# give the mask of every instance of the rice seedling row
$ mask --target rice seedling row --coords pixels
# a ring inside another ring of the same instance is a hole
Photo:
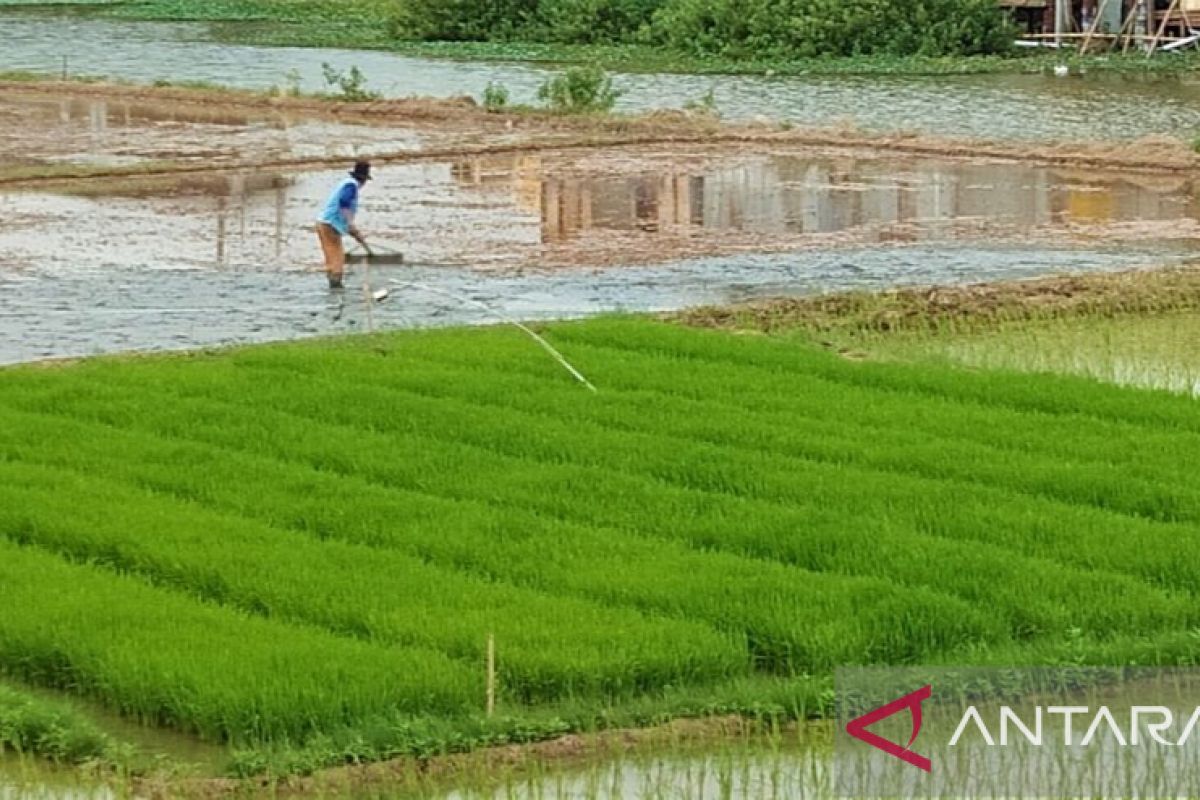
[[[486,638],[492,632],[503,642],[506,656],[501,663],[505,689],[523,702],[556,699],[584,692],[628,693],[677,682],[695,682],[729,677],[744,671],[745,649],[697,623],[656,621],[635,613],[497,584],[430,565],[401,553],[300,537],[245,518],[219,514],[114,483],[60,470],[0,464],[0,530],[11,539],[152,577],[156,584],[181,587],[202,597],[279,619],[318,624],[336,632],[387,645],[399,644],[440,650],[482,669]],[[54,502],[62,495],[74,498],[69,506]]]
[[[1192,605],[1183,597],[1170,597],[1129,579],[1110,574],[1074,572],[1035,559],[1017,558],[992,548],[895,530],[884,516],[882,523],[857,523],[844,514],[830,513],[817,503],[805,508],[801,498],[794,498],[791,509],[778,504],[765,507],[741,499],[735,504],[723,500],[705,504],[733,522],[713,532],[686,528],[671,535],[708,547],[739,545],[747,552],[797,563],[809,568],[854,574],[882,575],[901,583],[951,591],[976,603],[985,600],[1007,615],[1013,634],[1026,637],[1088,623],[1116,631],[1155,625],[1165,619],[1187,623]],[[262,411],[250,424],[233,408],[220,411],[215,404],[179,399],[156,405],[175,418],[174,426],[157,430],[179,435],[183,426],[231,446],[250,441],[275,442],[295,457],[283,427],[270,428]],[[319,445],[325,459],[354,448],[357,470],[374,471],[392,483],[397,473],[389,465],[399,453],[409,475],[424,474],[426,484],[440,471],[438,463],[410,463],[409,458],[423,458],[437,450],[431,443],[397,440],[364,431],[354,437],[334,437]],[[500,494],[512,498],[522,489],[533,499],[539,492],[529,490],[528,463],[501,457],[491,472],[485,472],[485,457],[469,452],[457,459],[473,463],[471,479],[456,478],[442,482],[448,497],[468,497],[461,492],[476,484],[485,492],[507,485],[514,487]],[[636,528],[632,514],[656,513],[652,503],[664,495],[695,501],[688,491],[664,492],[653,486],[654,497],[633,481],[625,481],[609,494],[626,497],[624,515],[597,520],[594,513],[578,522]],[[531,501],[534,510],[570,514],[559,506]],[[577,477],[575,484],[604,482],[605,474]],[[703,512],[692,501],[681,512],[693,519]],[[566,488],[552,497],[571,499],[574,490]],[[336,406],[340,401],[317,398],[318,406]],[[630,502],[639,492],[647,497],[640,506]],[[97,400],[94,388],[87,400],[94,410]],[[927,565],[932,555],[940,566],[934,572]],[[223,387],[220,394],[237,393],[237,387]],[[960,501],[955,495],[944,499],[948,506]],[[348,475],[352,470],[344,464],[335,468]],[[454,428],[452,421],[431,427]],[[967,518],[965,525],[978,524],[978,518]],[[292,423],[283,418],[275,423],[286,427]],[[909,496],[901,491],[892,504]],[[930,503],[928,492],[916,500]],[[503,434],[521,429],[508,425]],[[512,486],[514,473],[521,485]]]
[[[1001,635],[996,624],[987,624],[966,604],[934,592],[903,592],[890,583],[818,574],[721,554],[703,554],[667,543],[648,542],[616,531],[599,531],[542,520],[538,516],[398,492],[342,476],[211,447],[146,439],[75,425],[9,416],[8,431],[21,430],[45,461],[72,462],[88,471],[124,477],[249,515],[289,523],[318,536],[403,548],[457,567],[481,563],[480,573],[675,615],[699,617],[745,638],[760,667],[782,672],[827,668],[841,658],[890,658],[902,660],[938,653],[956,641],[992,640]],[[881,637],[878,631],[899,607],[912,610],[890,635]],[[210,475],[221,469],[238,468],[243,478],[235,484],[213,483]],[[6,452],[22,456],[22,448],[11,435],[5,441]],[[349,495],[356,498],[350,515],[336,501]],[[48,444],[57,434],[61,451]]]
[[[549,332],[603,388],[599,396],[580,392],[526,343],[499,329],[431,332],[250,349],[212,355],[90,362],[54,370],[0,370],[0,602],[22,613],[0,616],[0,674],[97,698],[124,713],[219,740],[302,743],[341,730],[380,727],[379,742],[409,737],[440,719],[437,736],[479,742],[483,643],[494,632],[499,643],[502,703],[536,735],[564,727],[546,722],[540,703],[569,703],[593,717],[609,706],[681,709],[680,692],[726,699],[763,674],[825,676],[839,663],[1188,659],[1200,612],[1200,567],[1191,556],[1200,538],[1200,488],[1179,462],[1200,441],[1200,427],[1177,398],[1047,378],[850,362],[813,350],[626,319],[554,325]],[[382,754],[386,747],[348,745],[344,752]]]
[[[29,682],[96,697],[120,712],[150,723],[171,726],[217,740],[303,738],[313,732],[381,715],[387,711],[454,715],[465,712],[482,690],[482,674],[434,651],[414,648],[381,648],[309,627],[289,625],[206,604],[85,564],[72,564],[50,554],[0,538],[0,604],[9,611],[0,616],[0,671]]]
[[[367,472],[383,482],[435,490],[452,497],[469,497],[472,485],[487,494],[506,484],[505,503],[523,499],[528,507],[582,523],[638,530],[637,520],[658,513],[664,501],[674,501],[672,520],[654,529],[705,547],[723,547],[823,570],[886,570],[892,579],[966,593],[973,600],[998,585],[1023,586],[1055,608],[1083,596],[1111,597],[1110,609],[1128,609],[1125,584],[1094,574],[1088,587],[1064,585],[1057,573],[979,549],[979,536],[995,547],[1040,548],[1028,555],[1118,571],[1131,565],[1110,557],[1111,548],[1094,546],[1085,550],[1054,540],[1029,539],[1021,533],[1038,518],[1074,531],[1076,539],[1091,537],[1098,529],[1137,539],[1123,546],[1137,574],[1170,587],[1192,589],[1200,583],[1185,556],[1200,533],[1194,528],[1159,525],[1047,501],[1040,502],[947,481],[932,481],[783,459],[739,459],[722,450],[690,451],[678,441],[665,448],[644,440],[622,450],[618,432],[591,438],[594,464],[569,470],[567,465],[589,451],[589,441],[564,428],[543,441],[551,442],[550,451],[496,455],[514,441],[520,448],[537,447],[543,439],[510,436],[514,430],[555,433],[543,419],[533,425],[511,414],[482,415],[428,401],[422,410],[395,393],[366,404],[384,410],[367,420],[371,427],[320,445],[325,468]],[[249,385],[223,384],[211,388],[212,400],[171,400],[157,416],[169,435],[190,434],[233,446],[252,440],[288,459],[312,458],[285,437],[285,429],[294,423],[285,414],[270,422],[263,408],[251,424],[232,406],[221,410],[215,398],[245,391],[255,384],[265,407],[276,394],[317,425],[325,407],[340,407],[354,398],[319,394],[323,381],[306,380],[307,396],[287,384],[268,391],[261,378],[244,376]],[[471,462],[474,475],[433,484],[447,459]],[[579,504],[571,501],[582,483],[609,492],[611,503]],[[944,565],[935,577],[911,552],[930,546]],[[423,431],[455,430],[454,442],[427,441]],[[1030,614],[1030,603],[1015,594],[1008,603],[1020,614]],[[718,510],[721,524],[687,522]],[[337,452],[353,453],[353,464],[327,462]],[[1021,619],[1019,629],[1035,631],[1047,623]],[[556,481],[567,483],[550,494],[538,491],[539,483],[552,488]],[[403,434],[383,435],[372,431],[406,426]],[[750,488],[729,483],[742,479],[755,481]],[[933,541],[931,536],[953,540],[968,538],[973,542]],[[460,446],[474,436],[478,449]],[[446,447],[456,448],[459,455],[441,455]],[[688,488],[663,487],[663,479]],[[549,463],[535,469],[530,457]],[[87,402],[95,410],[95,387]],[[642,472],[658,483],[645,484]],[[398,463],[390,454],[406,453]],[[862,515],[871,521],[850,523]],[[1097,565],[1092,556],[1109,559]],[[1129,620],[1128,610],[1115,612]]]

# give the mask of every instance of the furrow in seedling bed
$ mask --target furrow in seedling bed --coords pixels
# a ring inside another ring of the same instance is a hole
[[[945,569],[958,580],[936,582],[939,587],[976,601],[991,583],[950,568],[957,557],[974,566],[978,556],[978,541],[1029,555],[1090,568],[1126,570],[1158,582],[1191,590],[1200,584],[1185,567],[1182,580],[1165,577],[1178,572],[1178,558],[1200,538],[1200,530],[1182,526],[1161,526],[1116,514],[951,481],[926,479],[705,447],[675,441],[602,432],[589,438],[570,427],[521,418],[514,412],[479,413],[449,404],[361,387],[345,389],[325,379],[310,378],[294,387],[252,373],[219,379],[207,368],[200,375],[208,400],[174,398],[155,418],[167,435],[203,435],[205,440],[237,446],[247,437],[263,439],[261,446],[282,455],[350,473],[363,471],[382,482],[423,488],[453,497],[489,497],[583,523],[642,531],[795,563],[810,569],[852,572],[882,569],[882,561],[867,559],[862,565],[829,560],[847,554],[856,538],[871,539],[880,553],[890,546],[902,552],[913,535],[951,561]],[[357,401],[363,427],[348,440],[332,436],[328,446],[290,440],[287,432],[297,424],[293,411],[318,426],[326,408],[342,407]],[[1155,553],[1127,563],[1111,557],[1111,547],[1098,547],[1095,535],[1132,538],[1151,543]],[[218,398],[256,392],[258,415],[252,427],[234,407],[221,408]],[[473,466],[470,480],[445,476],[445,459],[420,464],[449,448]],[[902,582],[933,586],[929,572],[913,562],[911,574],[894,570],[888,574]],[[129,417],[121,391],[108,389],[110,420]],[[571,493],[605,491],[610,492],[602,502],[573,503]],[[672,515],[649,532],[640,521],[666,510]],[[101,389],[91,380],[86,407],[96,412]],[[1048,597],[1071,592],[1047,574]],[[68,402],[60,395],[40,393],[33,405]],[[179,392],[191,389],[195,383],[177,374],[171,383]],[[266,407],[280,404],[291,410],[270,422]],[[454,431],[460,442],[425,435],[431,431]],[[840,542],[843,546],[831,556],[823,542]],[[400,464],[385,454],[394,452],[409,453]],[[1074,530],[1074,541],[1060,533],[1060,527]],[[994,570],[1008,569],[998,553]],[[1084,538],[1092,542],[1085,550],[1075,546]],[[274,433],[263,435],[262,425],[274,426]],[[704,521],[705,514],[716,514],[719,521]],[[955,541],[929,542],[930,535]],[[139,381],[139,393],[153,391]],[[402,428],[392,435],[374,432]],[[617,446],[631,437],[633,446]],[[1044,570],[1031,570],[1029,581]]]
[[[219,740],[302,739],[321,729],[354,724],[391,713],[422,711],[454,715],[476,706],[484,685],[480,673],[435,651],[378,647],[311,628],[285,624],[202,603],[96,567],[69,563],[52,554],[0,540],[0,669],[27,682],[92,696],[123,714]]]
[[[639,432],[829,463],[848,464],[889,472],[968,481],[1153,519],[1172,521],[1200,521],[1200,489],[1176,476],[1163,477],[1161,471],[1177,472],[1183,458],[1166,458],[1159,450],[1156,469],[1135,470],[1113,458],[1111,439],[1103,460],[1064,461],[1062,456],[1006,449],[959,438],[934,435],[899,424],[904,414],[911,419],[915,404],[877,395],[867,400],[877,412],[882,400],[896,404],[891,425],[875,424],[869,429],[858,421],[839,418],[836,411],[860,399],[833,397],[814,402],[829,415],[825,419],[770,411],[748,415],[742,408],[674,396],[606,392],[602,402],[577,403],[576,388],[509,373],[491,373],[449,368],[435,360],[405,359],[396,365],[381,364],[378,357],[361,352],[342,352],[343,368],[367,375],[355,385],[404,391],[431,398],[461,398],[497,414],[511,408],[576,424],[590,422],[614,431]],[[277,357],[273,361],[253,361],[253,369],[286,370],[320,378],[322,362],[312,363],[297,353],[291,360]],[[931,409],[925,417],[943,419],[942,409]],[[983,426],[996,431],[998,419]],[[272,373],[261,380],[282,380]]]
[[[252,423],[243,410],[181,398],[156,404],[156,413],[129,420],[129,408],[117,401],[102,418],[127,424],[151,424],[159,434],[197,436],[233,447],[255,446],[347,474],[365,472],[451,497],[484,498],[598,525],[611,524],[638,532],[683,539],[694,544],[777,558],[814,569],[885,576],[908,585],[935,587],[996,608],[1007,615],[1011,631],[1024,637],[1080,624],[1090,629],[1120,629],[1185,620],[1190,605],[1132,581],[1068,570],[1044,560],[1019,558],[991,548],[922,535],[882,520],[813,507],[801,512],[787,505],[693,492],[566,465],[538,469],[524,460],[484,454],[444,442],[408,441],[364,431],[347,438],[326,430],[332,426],[311,422],[303,442],[295,439],[296,420],[285,415],[270,416],[260,405]],[[104,390],[91,383],[87,406],[95,413]],[[670,517],[652,531],[643,531],[638,519]],[[470,477],[454,473],[456,463],[471,463]],[[927,569],[930,558],[941,564],[937,574]],[[68,401],[60,397],[53,406],[60,409]],[[546,483],[561,490],[546,494]],[[320,405],[338,406],[321,397]],[[602,513],[623,503],[626,508]],[[48,402],[43,394],[35,406]]]
[[[792,344],[759,337],[737,337],[718,332],[692,329],[662,323],[633,320],[594,320],[583,323],[560,323],[552,326],[556,341],[596,343],[625,350],[684,357],[712,364],[751,364],[785,372],[812,373],[844,383],[977,402],[983,404],[1055,414],[1084,415],[1174,431],[1200,432],[1200,423],[1191,398],[1163,391],[1133,390],[1073,376],[1035,375],[1013,371],[982,371],[882,362],[852,362]],[[1129,391],[1135,391],[1142,399],[1133,405],[1129,401]]]
[[[43,468],[0,463],[0,532],[16,541],[38,545],[80,559],[97,560],[218,601],[275,618],[323,625],[336,632],[385,643],[434,648],[481,665],[488,633],[502,642],[504,689],[520,701],[559,699],[581,692],[627,693],[684,682],[716,680],[746,671],[746,648],[695,622],[650,620],[633,611],[610,609],[579,600],[551,597],[439,569],[400,553],[299,537],[244,518],[227,516],[105,481]],[[55,501],[70,496],[70,504]]]
[[[164,440],[90,424],[0,410],[0,451],[12,459],[51,463],[131,481],[325,537],[405,550],[439,562],[518,583],[709,622],[746,638],[760,668],[786,672],[828,669],[837,664],[930,658],[966,643],[998,642],[1006,637],[999,623],[961,601],[933,591],[902,589],[886,581],[818,574],[716,552],[700,553],[683,546],[611,531],[564,525],[513,509],[472,502],[457,502],[376,486],[360,479],[207,445]]]

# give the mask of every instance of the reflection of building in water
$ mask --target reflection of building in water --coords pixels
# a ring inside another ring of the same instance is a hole
[[[590,230],[654,232],[692,228],[783,235],[853,232],[877,241],[912,240],[942,236],[955,226],[991,223],[1020,227],[1035,227],[1071,221],[1087,223],[1135,219],[1171,219],[1193,215],[1190,186],[1148,187],[1124,178],[1105,181],[1092,174],[1078,174],[1013,164],[788,157],[766,157],[699,174],[676,172],[588,178],[543,176],[538,157],[472,159],[455,165],[452,172],[459,187],[512,194],[517,207],[540,215],[543,242],[565,241]]]

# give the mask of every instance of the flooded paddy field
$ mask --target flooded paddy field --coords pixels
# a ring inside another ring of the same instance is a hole
[[[154,162],[220,164],[311,157],[353,157],[424,148],[438,141],[438,137],[412,129],[371,127],[296,116],[284,111],[252,111],[209,104],[205,106],[167,103],[149,96],[143,99],[93,97],[85,95],[43,95],[0,90],[0,176],[13,167],[63,163],[117,166]]]
[[[1149,78],[1098,75],[1061,79],[1044,75],[904,77],[779,77],[619,74],[616,84],[624,93],[618,108],[631,111],[683,106],[712,90],[717,104],[730,120],[763,116],[804,125],[822,125],[849,119],[869,130],[911,129],[945,136],[1029,140],[1128,140],[1151,134],[1191,135],[1200,128],[1200,82],[1193,76]],[[538,86],[552,73],[549,68],[414,58],[376,51],[243,46],[212,41],[205,25],[181,23],[142,23],[63,17],[0,14],[0,70],[29,70],[59,75],[66,55],[69,73],[150,82],[157,79],[203,81],[254,89],[284,86],[293,70],[305,91],[325,91],[320,64],[329,63],[342,70],[358,65],[368,77],[371,87],[389,96],[479,97],[490,81],[508,86],[514,102],[534,102]]]
[[[1178,262],[1192,257],[1200,231],[1200,201],[1190,177],[1076,171],[1011,163],[905,158],[863,152],[781,148],[766,152],[736,147],[675,146],[562,153],[551,150],[386,166],[364,195],[364,226],[379,243],[404,250],[407,267],[354,267],[346,294],[326,293],[311,221],[339,172],[262,170],[88,180],[0,192],[6,225],[0,232],[0,327],[4,362],[132,349],[172,349],[380,328],[487,321],[493,313],[407,285],[414,282],[487,303],[507,316],[543,319],[605,312],[662,310],[778,294],[978,280]],[[363,285],[395,291],[385,303],[363,304]]]

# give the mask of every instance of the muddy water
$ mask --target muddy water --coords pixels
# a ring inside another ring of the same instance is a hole
[[[515,798],[550,800],[618,800],[622,798],[657,798],[663,800],[698,800],[702,798],[741,798],[759,800],[800,800],[833,796],[827,752],[806,746],[788,746],[778,749],[740,745],[723,751],[666,753],[618,758],[584,767],[555,770],[546,775],[506,780],[498,787],[456,790],[445,795],[445,800],[473,800]]]
[[[1026,139],[1130,139],[1149,134],[1192,135],[1200,126],[1200,79],[1192,76],[1148,79],[1106,75],[1062,79],[1051,76],[945,76],[933,78],[849,77],[707,77],[672,75],[618,75],[617,84],[625,93],[620,106],[626,110],[679,106],[711,90],[726,117],[745,119],[761,115],[811,125],[851,119],[868,129],[910,129],[955,136]],[[60,73],[65,55],[69,72],[139,80],[200,80],[250,88],[284,85],[286,73],[295,70],[304,89],[323,90],[322,61],[341,68],[358,65],[378,90],[392,96],[478,96],[491,80],[509,86],[514,102],[532,102],[546,71],[521,65],[468,63],[403,57],[381,52],[239,46],[209,42],[207,26],[0,15],[0,68]]]
[[[0,800],[116,800],[121,795],[99,782],[68,769],[57,769],[37,760],[0,753]]]
[[[80,183],[72,193],[0,192],[0,363],[130,350],[178,349],[383,328],[487,322],[495,315],[408,283],[415,282],[488,303],[508,316],[529,319],[573,317],[617,310],[650,311],[788,293],[986,280],[1179,261],[1192,257],[1200,212],[1191,182],[1073,175],[1044,169],[960,163],[844,158],[797,152],[713,160],[698,152],[694,158],[640,156],[587,175],[554,155],[393,166],[381,172],[364,197],[364,225],[381,245],[400,246],[411,263],[405,267],[354,267],[345,293],[326,291],[310,220],[339,173],[236,173],[164,180]],[[363,285],[394,290],[383,303],[365,303]]]
[[[707,748],[663,749],[655,753],[638,753],[564,766],[536,766],[509,774],[495,772],[460,775],[453,779],[420,786],[381,786],[375,789],[323,787],[307,795],[334,800],[437,798],[444,800],[474,800],[516,798],[531,800],[616,800],[620,798],[652,798],[682,800],[723,797],[762,800],[796,800],[831,797],[827,749],[791,743],[781,746],[735,742],[723,746],[711,745]],[[0,758],[0,800],[114,800],[137,795],[129,786],[107,786],[71,772],[13,758]],[[257,794],[249,787],[241,796],[250,798],[271,796],[266,792]]]
[[[85,97],[37,97],[0,93],[0,166],[53,162],[117,165],[167,160],[189,162],[239,161],[304,157],[352,157],[420,148],[429,144],[428,137],[411,130],[345,124],[294,117],[280,112],[249,113],[228,111],[219,107],[201,108]]]

